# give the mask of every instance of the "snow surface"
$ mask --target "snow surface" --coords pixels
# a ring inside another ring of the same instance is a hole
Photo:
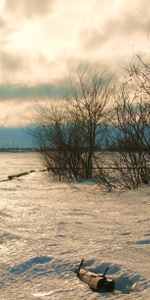
[[[33,153],[0,153],[0,159],[1,163],[0,176],[0,270],[0,299],[30,299],[58,299],[81,300],[116,299],[129,299],[133,300],[142,299],[150,300],[150,186],[144,187],[136,191],[115,191],[110,193],[102,191],[94,184],[68,184],[56,182],[48,177],[46,173],[40,171],[43,167],[37,155]],[[113,294],[97,293],[90,290],[88,286],[81,282],[74,272],[83,257],[86,261],[86,267],[97,273],[103,273],[106,267],[110,267],[108,274],[114,277],[116,284],[116,290]],[[35,169],[34,173],[8,181],[4,181],[7,176]]]

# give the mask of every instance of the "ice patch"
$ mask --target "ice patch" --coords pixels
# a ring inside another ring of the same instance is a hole
[[[150,245],[150,239],[145,239],[147,240],[141,240],[134,242],[130,242],[127,244],[131,245],[133,244],[137,245],[135,244],[140,245]]]
[[[110,263],[107,263],[103,262],[103,263],[99,265],[94,268],[89,269],[90,271],[95,273],[102,274],[103,274],[107,267],[108,269],[109,267],[108,273],[107,271],[107,275],[111,275],[115,274],[120,271],[120,266],[118,265],[114,265]],[[87,263],[86,264],[87,266]]]
[[[33,267],[34,264],[43,264],[47,263],[53,259],[54,258],[48,257],[43,256],[41,257],[37,257],[30,259],[30,260],[10,269],[10,273],[16,273],[14,274],[18,275]]]
[[[18,235],[13,234],[8,232],[4,232],[0,237],[0,244],[4,243],[11,240],[19,240],[20,238],[20,236]]]
[[[123,274],[118,277],[115,281],[116,286],[116,290],[117,290],[122,294],[129,294],[136,291],[139,292],[144,290],[148,288],[150,284],[150,282],[147,281],[141,276],[137,274],[136,275],[130,274],[126,273],[128,274]]]
[[[143,240],[135,242],[135,244],[145,245],[149,245],[150,243],[150,239],[146,239],[148,240]]]
[[[131,232],[124,232],[120,234],[123,236],[127,236],[131,234]]]

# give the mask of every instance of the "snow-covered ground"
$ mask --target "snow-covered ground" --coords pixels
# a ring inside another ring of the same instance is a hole
[[[47,177],[46,173],[38,171],[43,168],[36,154],[32,153],[25,154],[21,153],[0,153],[1,164],[0,175],[0,278],[0,299],[30,299],[49,299],[88,300],[106,299],[150,299],[150,187],[145,187],[135,191],[127,191],[107,193],[101,191],[95,184],[68,184],[55,182]],[[100,273],[104,271],[106,266],[110,267],[108,273],[114,277],[117,289],[114,294],[107,294],[95,293],[77,278],[74,272],[82,258],[86,258],[86,266],[95,272]],[[7,176],[33,169],[36,171],[25,176],[6,181]]]

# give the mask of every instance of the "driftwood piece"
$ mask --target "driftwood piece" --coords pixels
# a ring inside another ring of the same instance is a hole
[[[8,180],[12,180],[13,178],[17,178],[22,176],[29,175],[31,173],[35,172],[35,170],[31,170],[27,172],[22,172],[17,174],[11,175],[8,176]]]
[[[29,172],[24,172],[16,174],[12,175],[9,175],[8,178],[10,180],[14,179],[12,178],[16,178],[26,175],[28,175]]]
[[[1,180],[0,181],[1,182],[6,182],[16,178],[18,178],[22,176],[28,175],[37,171],[33,169],[34,170],[31,170],[27,172],[23,172],[16,174],[12,175],[8,175],[7,179]]]
[[[79,279],[85,283],[92,289],[98,292],[112,292],[115,288],[115,283],[112,277],[108,276],[105,276],[107,271],[108,271],[108,267],[105,271],[104,274],[100,275],[89,271],[87,269],[83,268],[82,267],[84,260],[82,260],[77,271],[77,275]]]

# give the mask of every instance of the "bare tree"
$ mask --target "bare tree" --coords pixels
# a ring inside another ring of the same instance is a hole
[[[85,150],[85,158],[84,160],[86,168],[86,178],[92,178],[92,173],[94,160],[93,160],[96,150],[100,150],[104,141],[104,133],[106,129],[106,124],[110,110],[110,96],[112,91],[112,87],[110,83],[110,79],[103,73],[98,73],[94,70],[88,67],[84,68],[79,67],[75,75],[72,79],[71,84],[71,95],[66,98],[69,105],[68,110],[73,120],[77,120],[77,122],[82,124],[82,128],[84,131],[84,142],[83,146]]]
[[[141,140],[146,151],[150,159],[150,57],[145,55],[139,54],[135,54],[133,61],[132,61],[127,70],[130,77],[132,88],[134,88],[135,94],[136,99],[138,99],[137,104],[138,102],[139,117],[139,121],[142,125],[146,133]]]
[[[149,118],[150,110],[149,102],[145,101],[145,99],[134,90],[132,85],[131,87],[126,83],[121,86],[119,90],[115,96],[116,101],[115,114],[115,119],[116,135],[114,139],[116,146],[117,153],[113,157],[113,162],[116,168],[121,179],[123,185],[129,188],[137,188],[143,183],[148,183],[149,179],[149,162],[150,140],[150,125]]]
[[[59,179],[80,180],[93,177],[93,166],[95,158],[95,154],[96,150],[100,150],[104,142],[104,133],[106,126],[108,115],[110,110],[109,101],[110,95],[112,91],[110,80],[106,74],[97,72],[91,68],[87,67],[79,67],[77,71],[71,79],[69,92],[65,99],[64,109],[60,111],[59,108],[55,108],[52,105],[47,108],[38,107],[38,123],[40,124],[37,128],[34,133],[38,145],[43,159],[48,169],[59,176]]]

